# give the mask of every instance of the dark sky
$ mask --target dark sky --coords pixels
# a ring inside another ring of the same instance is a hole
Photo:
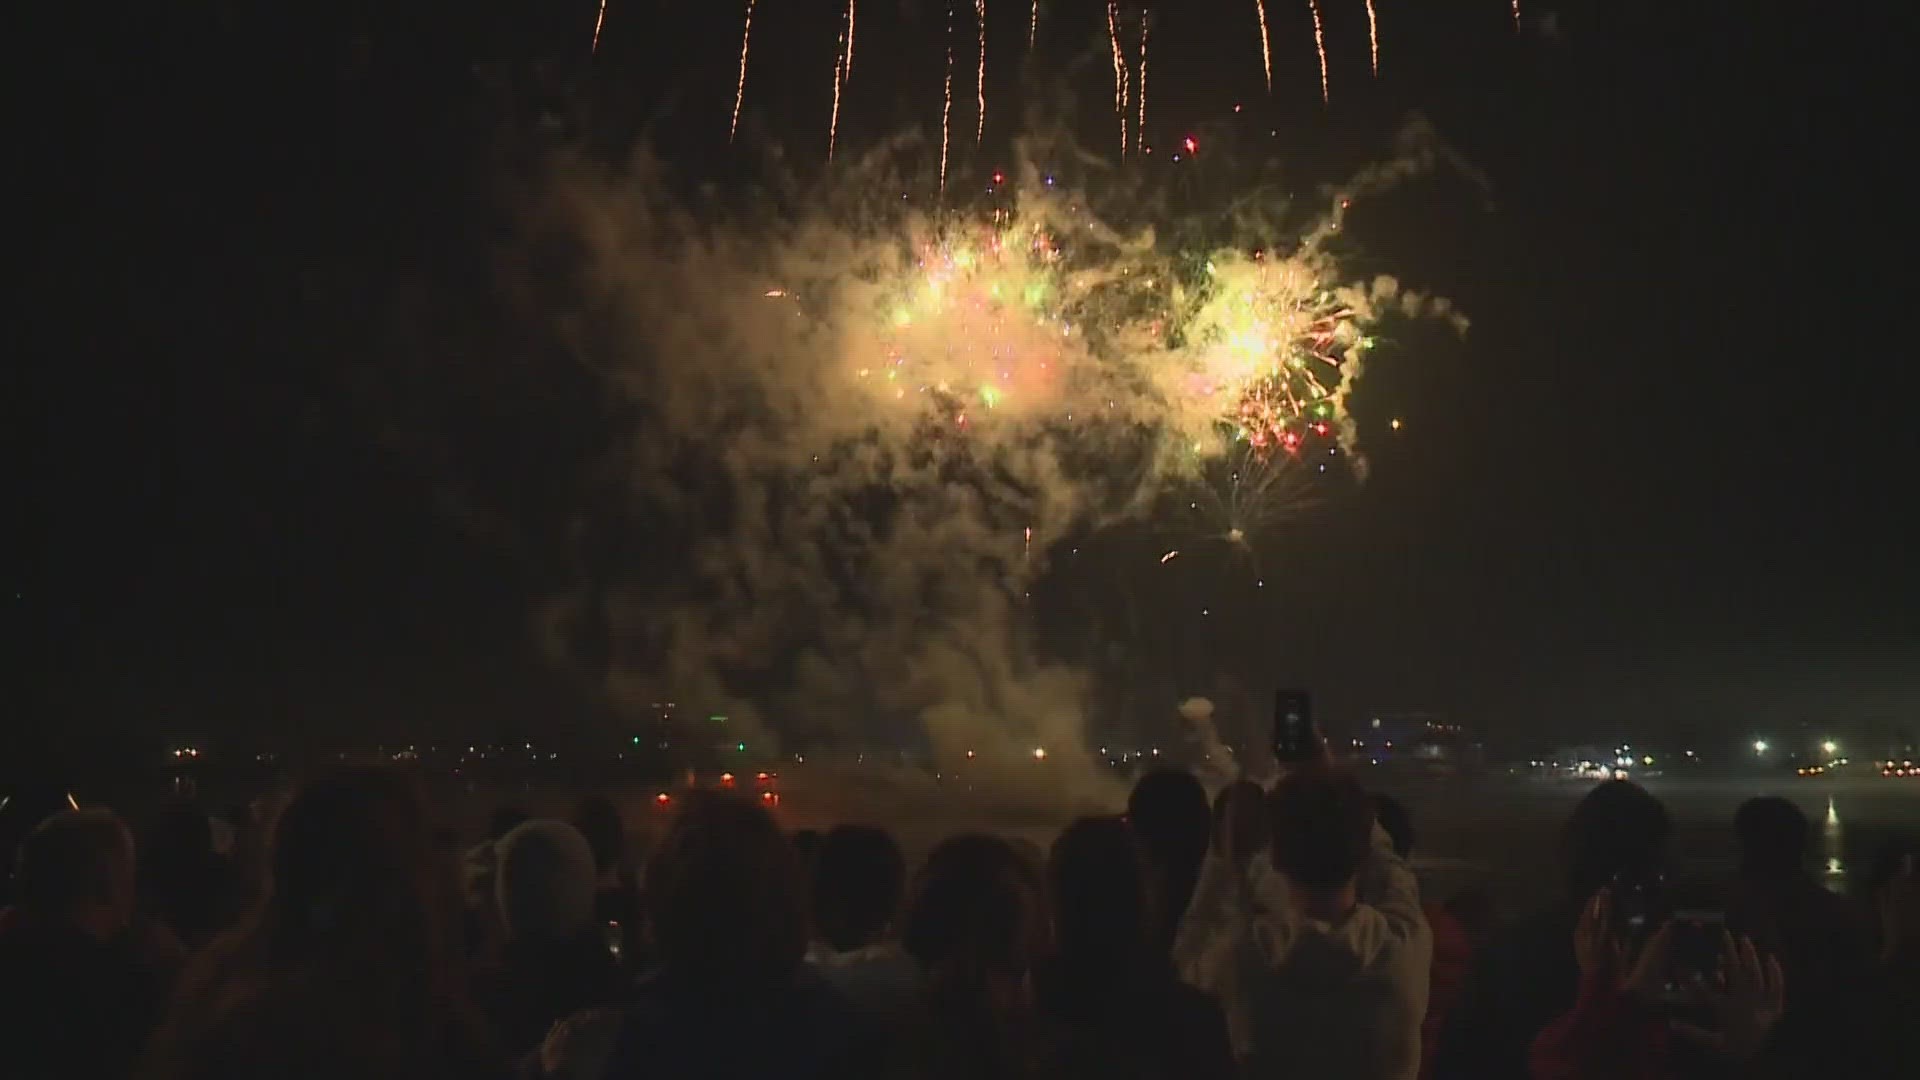
[[[1732,741],[1795,719],[1867,728],[1920,714],[1920,574],[1914,569],[1910,217],[1895,163],[1905,148],[1902,35],[1876,5],[1533,1],[1517,36],[1502,0],[1380,0],[1383,77],[1368,80],[1360,0],[1327,3],[1334,101],[1320,107],[1304,1],[1272,0],[1276,88],[1267,102],[1247,2],[1162,3],[1152,132],[1160,142],[1251,100],[1284,129],[1305,174],[1334,174],[1382,154],[1409,115],[1420,114],[1487,179],[1486,192],[1443,178],[1361,208],[1353,222],[1363,262],[1454,299],[1474,323],[1464,343],[1424,330],[1376,362],[1358,408],[1408,416],[1407,434],[1378,450],[1367,487],[1285,542],[1284,614],[1230,631],[1240,649],[1315,688],[1335,714],[1378,704],[1434,705],[1502,736],[1674,730]],[[529,636],[529,599],[551,584],[552,533],[606,434],[606,402],[493,310],[491,269],[529,170],[526,118],[565,100],[578,140],[613,161],[644,131],[684,175],[739,180],[777,136],[795,160],[817,153],[837,4],[764,0],[740,150],[725,149],[739,13],[728,6],[613,0],[598,68],[581,75],[594,3],[566,3],[158,5],[65,13],[27,48],[52,61],[17,159],[34,171],[34,278],[21,326],[41,357],[28,391],[11,608],[30,679],[15,731],[97,738],[579,729],[598,723],[593,695],[542,662]],[[869,0],[840,137],[854,147],[937,116],[942,4]],[[1042,49],[1082,98],[1084,125],[1107,121],[1102,67],[1072,67],[1101,30],[1100,3],[1045,3]],[[997,0],[996,55],[1022,52],[1026,4]],[[516,524],[507,541],[448,504],[450,484]],[[1009,58],[994,104],[1012,125],[1022,78]],[[955,168],[987,169],[994,142]]]

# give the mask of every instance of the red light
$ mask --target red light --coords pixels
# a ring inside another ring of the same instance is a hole
[[[997,170],[993,175],[993,182],[997,185],[1003,183],[1005,178],[1003,173]]]
[[[767,781],[769,778],[769,773],[762,771],[757,773],[756,779],[760,781]]]
[[[656,795],[656,804],[663,806],[668,805],[671,801],[670,795],[665,792],[661,792]]]
[[[722,785],[726,787],[733,786],[735,779],[734,775],[730,772],[722,773],[721,779]]]
[[[1183,145],[1190,156],[1198,153],[1198,141],[1192,136],[1188,136],[1183,139]]]

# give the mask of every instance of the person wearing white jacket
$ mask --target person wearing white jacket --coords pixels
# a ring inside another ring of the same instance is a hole
[[[1366,793],[1352,776],[1320,767],[1288,773],[1267,797],[1274,836],[1265,851],[1249,851],[1241,836],[1218,837],[1175,943],[1175,960],[1184,979],[1216,996],[1225,1011],[1244,1077],[1313,1077],[1317,1080],[1415,1080],[1420,1068],[1421,1025],[1426,1003],[1433,940],[1421,910],[1417,880],[1376,823]]]

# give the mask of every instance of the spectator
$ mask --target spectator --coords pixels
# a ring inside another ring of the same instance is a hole
[[[1027,867],[1013,846],[994,836],[972,834],[950,838],[935,848],[917,877],[905,919],[904,946],[925,971],[917,1010],[905,1025],[891,1061],[893,1075],[933,1078],[1007,1078],[1053,1076],[1056,1045],[1031,1007],[1030,972],[1043,933],[1038,902]]]
[[[1424,1014],[1432,944],[1413,875],[1376,824],[1365,792],[1351,775],[1322,767],[1294,770],[1283,777],[1270,796],[1273,838],[1267,858],[1253,857],[1244,876],[1229,868],[1241,853],[1209,862],[1209,876],[1199,886],[1193,907],[1226,913],[1224,933],[1196,925],[1213,940],[1197,945],[1183,941],[1182,954],[1194,957],[1186,975],[1204,990],[1217,985],[1247,1074],[1414,1079],[1420,1067],[1420,1023]]]
[[[1272,821],[1265,790],[1252,781],[1240,780],[1222,788],[1214,802],[1212,810],[1213,823],[1212,850],[1224,853],[1232,851],[1236,869],[1243,874],[1247,872],[1251,858],[1270,847]]]
[[[1231,1078],[1235,1067],[1224,1016],[1211,997],[1175,979],[1167,957],[1152,944],[1149,903],[1139,848],[1125,821],[1115,818],[1086,818],[1072,824],[1055,842],[1048,870],[1056,952],[1035,979],[1040,1007],[1070,1037],[1072,1071],[1082,1075],[1161,1077]]]
[[[1575,924],[1584,908],[1610,881],[1651,881],[1662,866],[1671,823],[1663,805],[1635,784],[1619,780],[1600,783],[1581,800],[1562,830],[1562,858],[1566,879],[1565,899],[1551,908],[1495,933],[1473,960],[1466,987],[1446,1019],[1432,1076],[1465,1080],[1521,1080],[1528,1075],[1528,1054],[1535,1038],[1548,1023],[1574,1009],[1581,975],[1573,949]]]
[[[550,1037],[540,1057],[550,1075],[627,1078],[645,1075],[761,1078],[776,1074],[787,1079],[846,1075],[855,1028],[851,1005],[803,961],[807,938],[795,854],[761,804],[737,796],[691,793],[649,867],[647,901],[661,949],[661,968],[642,981],[630,1002],[619,1013],[575,1016]]]
[[[1429,976],[1427,1006],[1421,1029],[1422,1053],[1422,1076],[1431,1076],[1440,1034],[1447,1012],[1459,998],[1471,960],[1472,951],[1466,928],[1446,905],[1429,898],[1422,903],[1422,910],[1433,937],[1433,957]],[[1374,794],[1371,799],[1376,820],[1389,836],[1396,853],[1402,861],[1410,859],[1415,838],[1414,828],[1409,811],[1397,798],[1383,794]]]
[[[572,824],[591,848],[596,875],[596,890],[593,916],[609,939],[617,944],[623,962],[630,970],[645,967],[649,959],[642,930],[644,921],[639,887],[629,855],[627,834],[623,817],[612,801],[600,796],[589,796],[581,801],[573,815]]]
[[[412,1080],[471,1075],[490,1059],[480,1042],[460,973],[458,938],[448,923],[445,890],[453,886],[437,871],[418,789],[402,774],[379,769],[349,768],[329,772],[302,787],[278,818],[272,854],[272,882],[265,901],[238,930],[217,940],[192,963],[149,1057],[147,1075],[158,1078],[391,1077]]]
[[[168,802],[149,824],[141,844],[139,895],[146,914],[193,947],[204,945],[218,931],[227,927],[232,918],[233,884],[228,860],[216,852],[211,819],[194,800],[184,799]]]
[[[1843,991],[1858,984],[1870,967],[1870,945],[1864,921],[1846,899],[1823,888],[1807,869],[1809,822],[1797,805],[1776,795],[1749,799],[1737,810],[1734,823],[1739,845],[1739,872],[1727,905],[1728,923],[1746,929],[1764,950],[1780,958],[1789,987],[1786,1010],[1773,1037],[1775,1056],[1799,1063],[1803,1071],[1816,1070],[1830,1055],[1831,1033],[1842,1020]]]
[[[515,828],[501,840],[496,894],[506,938],[500,962],[480,979],[478,996],[497,1043],[510,1053],[536,1049],[555,1022],[585,1008],[614,1004],[621,991],[620,974],[601,929],[594,921],[596,875],[592,852],[586,840],[572,826],[560,821],[530,821]]]
[[[1863,1080],[1909,1076],[1912,1072],[1911,1030],[1914,1016],[1920,1016],[1920,846],[1910,837],[1889,842],[1875,857],[1868,878],[1868,896],[1879,925],[1879,947],[1874,967],[1847,996],[1847,1022],[1830,1042],[1835,1049],[1825,1068],[1825,1074]]]
[[[1750,940],[1723,931],[1722,980],[1694,987],[1697,1001],[1713,1015],[1712,1031],[1664,1019],[1659,1009],[1666,1003],[1674,925],[1665,923],[1648,938],[1637,956],[1630,956],[1628,940],[1614,929],[1609,910],[1609,890],[1603,889],[1584,908],[1572,940],[1581,983],[1574,1007],[1550,1023],[1532,1042],[1529,1055],[1531,1080],[1661,1080],[1683,1073],[1670,1049],[1668,1031],[1694,1041],[1718,1057],[1712,1074],[1750,1075],[1784,1004],[1784,980],[1778,960],[1760,955]]]
[[[1208,848],[1212,822],[1206,791],[1190,771],[1178,768],[1156,768],[1138,779],[1128,799],[1127,818],[1146,855],[1153,940],[1163,953],[1170,951],[1195,889]]]
[[[530,819],[524,808],[509,804],[496,807],[490,817],[486,838],[471,848],[464,857],[462,869],[465,918],[464,935],[475,954],[482,957],[491,957],[501,945],[505,931],[499,924],[495,898],[499,843],[511,830]]]
[[[136,867],[134,841],[120,818],[104,808],[61,811],[44,820],[20,845],[16,878],[20,904],[0,914],[0,988],[4,988],[6,1006],[0,1009],[0,1042],[8,1075],[38,1078],[123,1076],[128,1072],[157,1019],[165,991],[167,964],[141,947],[133,933]]]
[[[905,861],[895,840],[882,828],[844,824],[831,830],[820,844],[813,879],[813,909],[818,940],[809,951],[809,960],[869,1018],[895,1013],[910,998],[918,979],[917,965],[890,935],[905,887]]]

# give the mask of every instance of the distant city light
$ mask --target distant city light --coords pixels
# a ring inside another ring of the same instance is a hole
[[[1047,753],[1044,747],[1036,747],[1033,751],[1033,756],[1037,761],[1041,761],[1045,760]]]
[[[1827,740],[1822,743],[1823,752],[1831,755],[1837,751],[1837,744],[1832,740]]]
[[[1756,754],[1765,754],[1768,750],[1768,743],[1764,740],[1756,740],[1753,744],[1753,749]]]

